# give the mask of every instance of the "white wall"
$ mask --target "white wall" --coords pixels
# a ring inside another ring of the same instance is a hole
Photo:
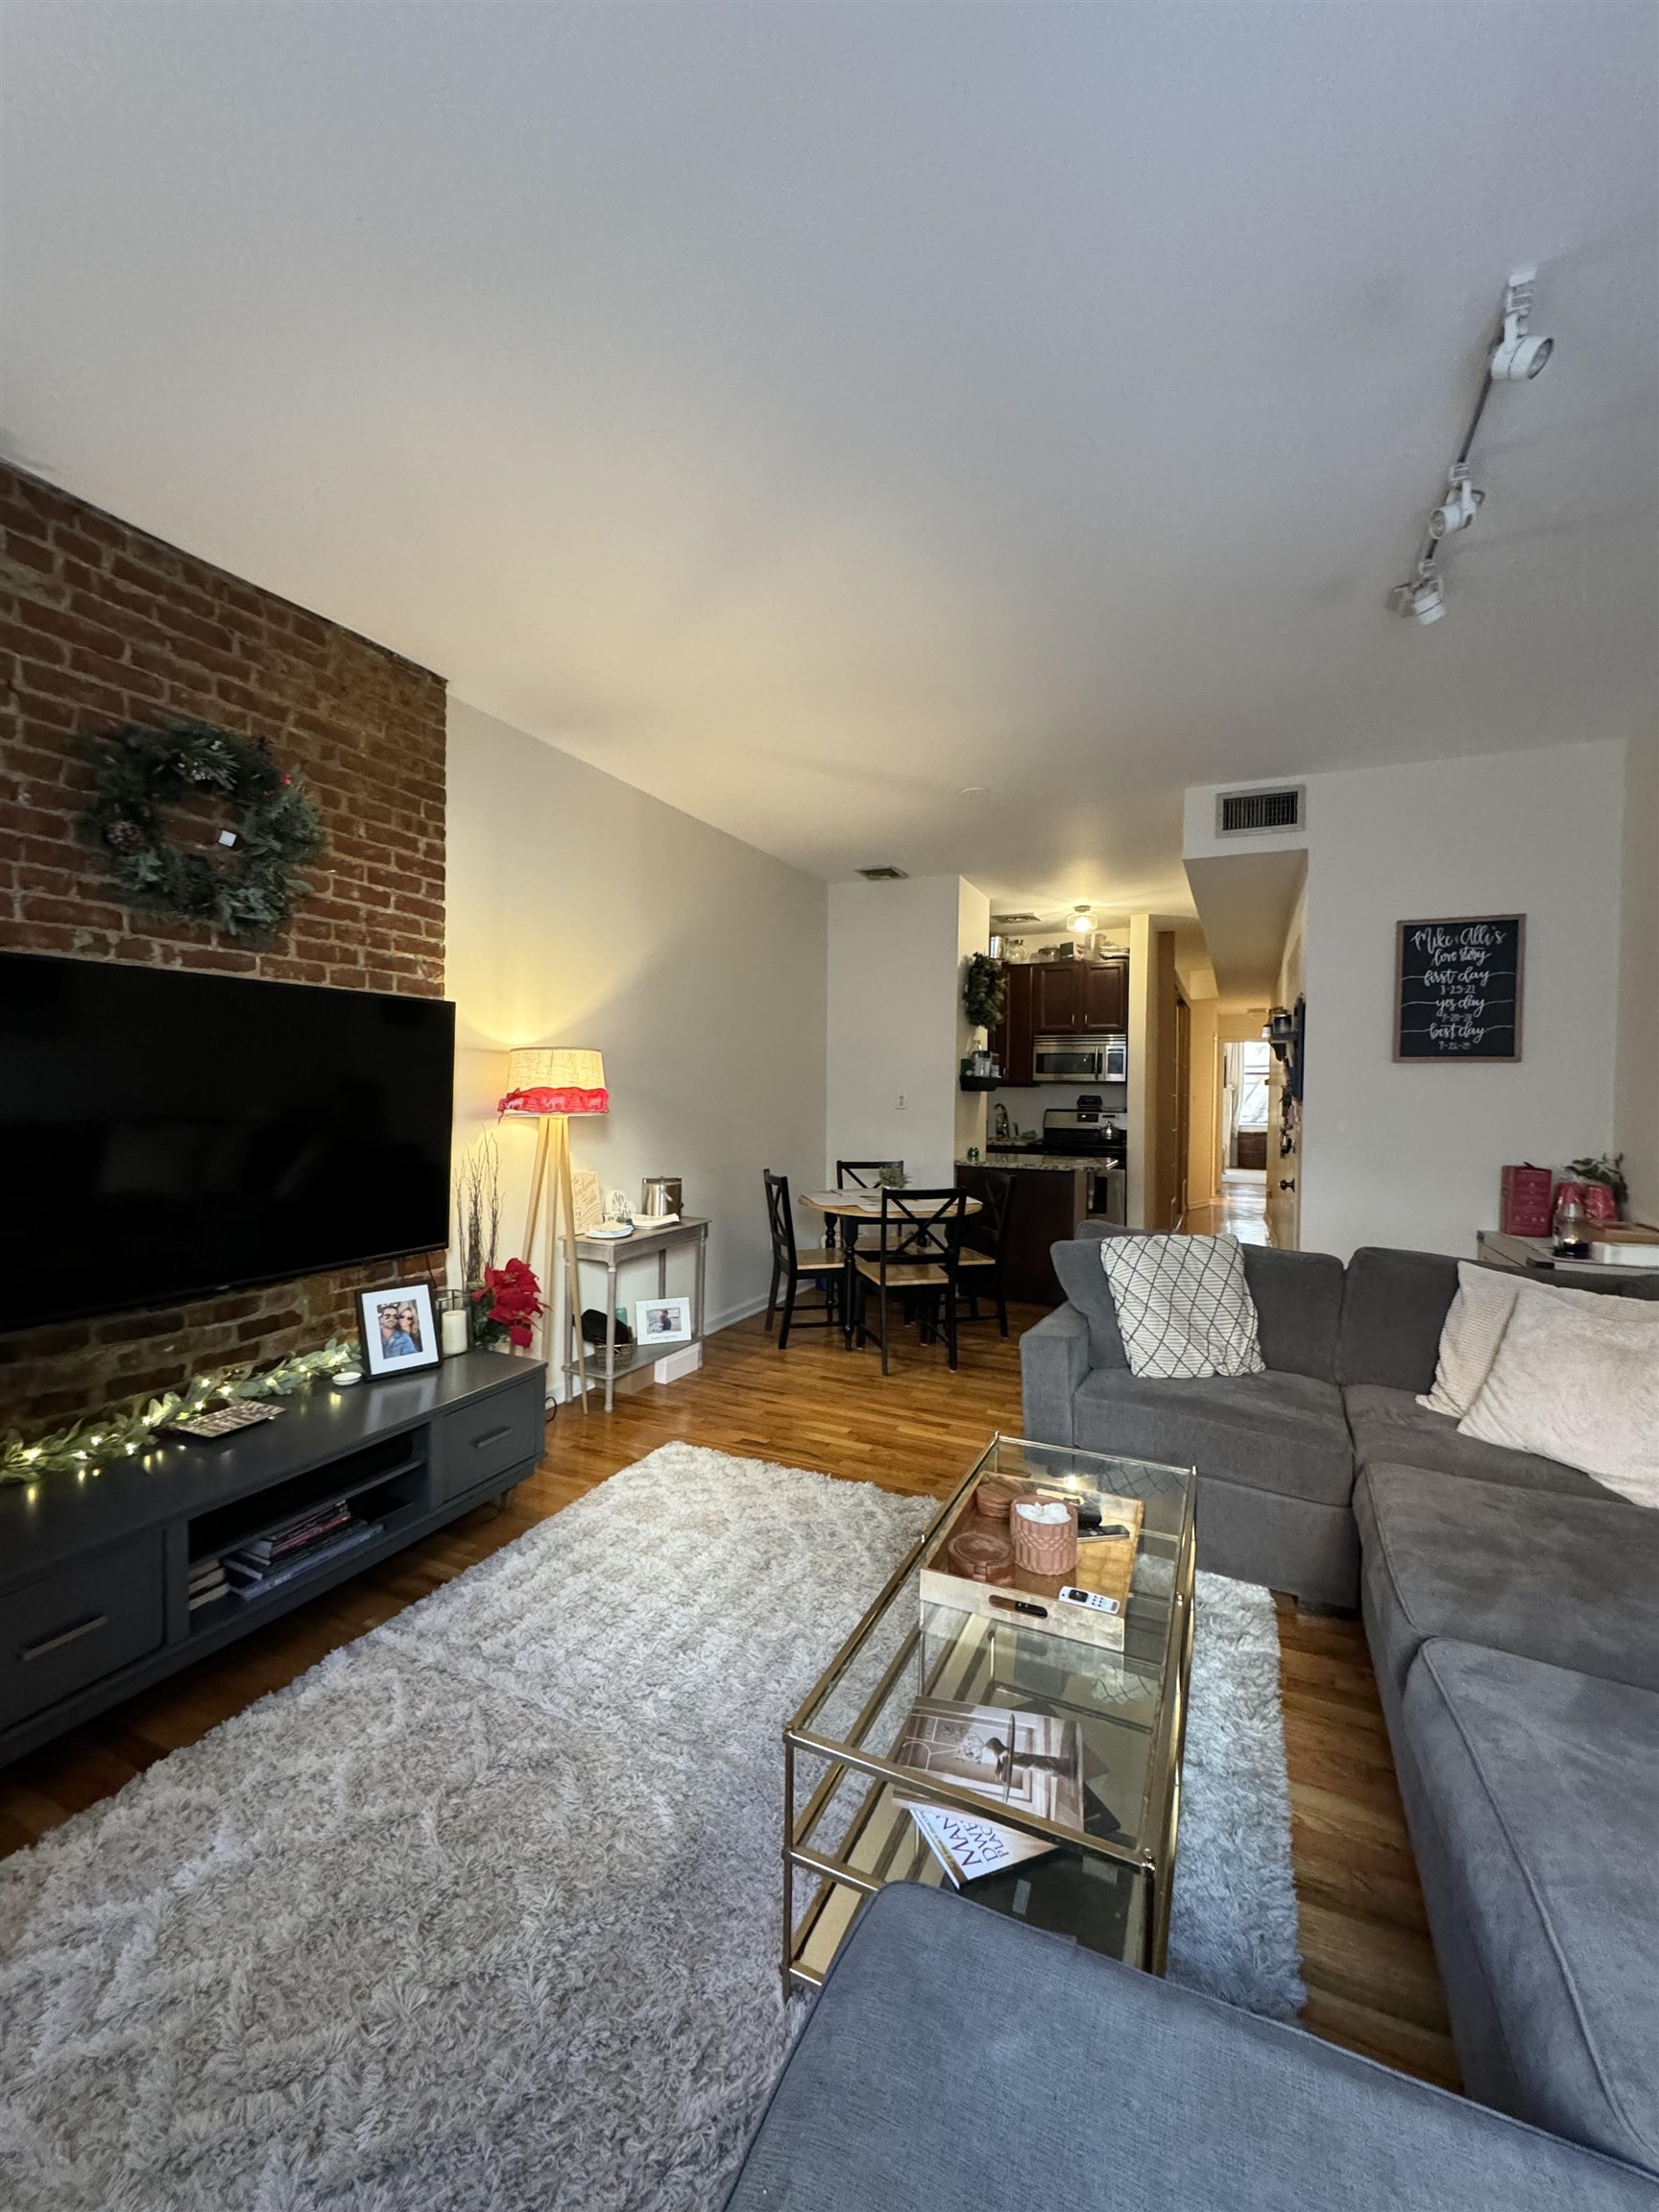
[[[985,953],[989,946],[990,898],[965,878],[958,878],[957,926],[956,1043],[952,1075],[959,1073],[961,1060],[987,1040],[987,1031],[969,1022],[961,1003],[968,960],[975,953]],[[963,1159],[971,1146],[983,1152],[986,1139],[987,1094],[980,1092],[966,1093],[955,1090],[953,1158]]]
[[[1306,961],[1308,1041],[1301,1237],[1304,1248],[1346,1255],[1372,1241],[1473,1256],[1478,1230],[1497,1224],[1500,1168],[1507,1161],[1554,1165],[1608,1145],[1612,1133],[1623,749],[1617,741],[1310,777]],[[1523,1061],[1516,1064],[1396,1065],[1391,1056],[1396,923],[1400,920],[1511,913],[1527,916]]]
[[[827,1170],[831,1182],[835,1158],[902,1159],[912,1184],[945,1186],[955,1180],[959,1062],[970,1035],[960,1012],[966,891],[978,901],[977,949],[984,947],[990,903],[954,875],[882,883],[859,881],[832,885],[829,892]]]
[[[817,1187],[824,1154],[826,889],[821,882],[452,698],[448,716],[447,990],[458,1005],[457,1148],[494,1123],[512,1045],[557,1044],[601,1048],[612,1097],[611,1115],[571,1121],[573,1160],[638,1201],[642,1176],[682,1176],[685,1210],[709,1217],[709,1324],[716,1327],[763,1302],[770,1268],[761,1169],[788,1172],[794,1189]],[[507,1123],[497,1131],[505,1173],[504,1257],[520,1250],[535,1125]],[[655,1272],[642,1265],[625,1283],[627,1299],[655,1292]],[[584,1286],[585,1304],[600,1303],[598,1277]]]
[[[1618,1059],[1616,1079],[1614,1149],[1624,1153],[1632,1214],[1638,1218],[1659,1224],[1659,732],[1633,736],[1626,748],[1623,854]]]
[[[1148,1225],[1147,1210],[1152,1195],[1149,1172],[1156,1145],[1156,1094],[1157,1003],[1155,986],[1155,929],[1152,917],[1143,911],[1129,917],[1128,1082],[1126,1088],[1126,1216],[1129,1227],[1144,1230]]]

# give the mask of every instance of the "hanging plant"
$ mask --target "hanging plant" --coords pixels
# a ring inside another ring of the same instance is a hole
[[[974,952],[968,961],[963,995],[964,1013],[972,1024],[988,1029],[996,1026],[1002,1017],[1006,988],[1006,980],[1002,964],[986,953]]]
[[[93,772],[94,797],[80,820],[84,836],[108,853],[116,893],[137,905],[221,928],[230,935],[264,936],[277,929],[307,887],[296,871],[324,847],[319,809],[262,744],[198,721],[173,720],[156,726],[128,725],[84,748]],[[168,806],[203,795],[219,795],[239,811],[238,827],[221,833],[223,855],[186,849],[170,838],[164,818]]]

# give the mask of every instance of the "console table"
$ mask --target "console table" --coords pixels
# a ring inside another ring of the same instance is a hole
[[[168,1441],[80,1481],[62,1476],[0,1489],[0,1763],[12,1759],[296,1606],[526,1479],[543,1452],[545,1370],[540,1363],[473,1351],[412,1376],[370,1380],[345,1388],[322,1381],[287,1403],[280,1418],[215,1442]],[[190,1563],[251,1541],[296,1516],[343,1497],[381,1532],[369,1543],[251,1599],[233,1594],[192,1614],[188,1601]]]
[[[654,1229],[646,1222],[637,1223],[630,1237],[619,1238],[601,1238],[578,1236],[574,1243],[577,1262],[596,1263],[605,1269],[606,1335],[602,1345],[593,1346],[591,1366],[585,1362],[589,1388],[604,1384],[604,1411],[613,1411],[616,1377],[701,1344],[705,1336],[708,1218],[682,1216],[678,1221]],[[667,1257],[671,1248],[689,1245],[693,1253],[692,1336],[669,1345],[618,1347],[614,1332],[618,1269],[632,1261],[655,1256],[657,1262],[657,1295],[667,1296]],[[580,1328],[580,1314],[566,1310],[565,1378],[580,1384],[574,1332]]]

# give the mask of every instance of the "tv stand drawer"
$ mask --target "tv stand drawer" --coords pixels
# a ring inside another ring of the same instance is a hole
[[[431,1455],[434,1499],[439,1503],[473,1489],[493,1477],[507,1475],[539,1458],[545,1443],[544,1370],[538,1364],[508,1388],[493,1391],[475,1403],[439,1416],[431,1425]]]
[[[164,1628],[162,1537],[156,1531],[0,1596],[0,1729],[41,1712],[160,1646]]]

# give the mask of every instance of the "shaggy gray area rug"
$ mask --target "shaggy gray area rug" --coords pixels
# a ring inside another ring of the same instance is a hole
[[[674,2212],[715,2207],[788,2040],[778,1973],[781,1727],[931,1507],[875,1488],[674,1444],[622,1473],[498,1553],[0,1866],[0,2201],[12,2212]],[[1274,1620],[1266,1594],[1203,1578],[1173,1945],[1181,1977],[1265,2010],[1294,2008],[1296,1958]]]

